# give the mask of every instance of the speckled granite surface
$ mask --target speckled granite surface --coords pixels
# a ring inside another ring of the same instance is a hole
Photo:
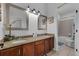
[[[4,43],[4,47],[2,49],[0,46],[0,50],[1,50],[9,48],[16,46],[17,46],[28,43],[34,42],[40,40],[46,39],[47,38],[55,36],[53,35],[41,35],[43,36],[39,36],[35,38],[31,37],[24,38],[20,38],[16,40],[8,41]]]

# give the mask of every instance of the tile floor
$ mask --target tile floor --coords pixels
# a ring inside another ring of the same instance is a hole
[[[58,52],[54,51],[49,52],[47,55],[50,56],[74,56],[74,48],[69,47],[65,45],[61,46],[63,47],[60,47]]]

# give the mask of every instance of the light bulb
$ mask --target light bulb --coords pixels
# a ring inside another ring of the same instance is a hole
[[[30,9],[28,5],[27,11],[30,11]]]
[[[33,9],[33,13],[36,13],[35,10],[36,9]]]
[[[38,15],[40,15],[40,11],[38,11]]]
[[[29,12],[30,10],[29,5],[28,8],[27,7],[26,12]]]

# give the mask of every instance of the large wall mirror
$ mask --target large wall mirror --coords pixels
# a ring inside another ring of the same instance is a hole
[[[1,2],[0,4],[0,23],[1,21]]]
[[[7,24],[9,25],[6,27],[11,28],[11,30],[27,30],[28,28],[28,15],[25,11],[25,9],[19,6],[11,4],[6,4],[6,10],[7,14],[6,12],[7,17],[6,20],[7,18],[6,23]]]
[[[39,15],[38,20],[38,30],[46,30],[47,28],[47,17],[43,15]]]

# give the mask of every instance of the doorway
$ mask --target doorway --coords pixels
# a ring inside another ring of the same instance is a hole
[[[68,55],[70,55],[70,52],[72,56],[74,54],[75,45],[74,45],[75,44],[75,23],[74,23],[74,18],[68,17],[68,18],[65,18],[66,19],[62,18],[62,20],[58,21],[58,47],[59,47],[59,52],[60,50],[64,50],[64,48],[68,48],[66,50],[69,51],[69,54]],[[72,49],[70,50],[70,49]],[[70,51],[69,50],[70,50]],[[72,50],[72,51],[71,50]],[[73,52],[73,53],[72,53]]]

